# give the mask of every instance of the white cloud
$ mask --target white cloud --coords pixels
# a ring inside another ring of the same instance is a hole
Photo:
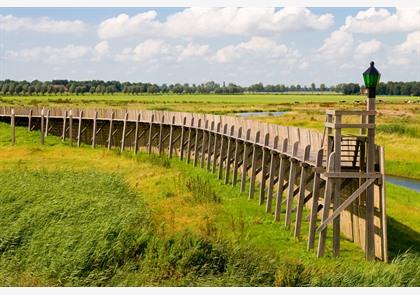
[[[209,52],[209,47],[208,45],[204,45],[192,43],[190,42],[184,47],[182,46],[178,48],[180,52],[178,57],[178,61],[181,61],[190,58],[206,56]]]
[[[86,30],[86,25],[82,21],[78,20],[71,21],[63,20],[52,20],[47,17],[37,18],[32,18],[18,17],[11,15],[0,15],[0,31],[17,31],[22,30],[49,33],[75,33],[82,32]]]
[[[320,30],[330,27],[334,22],[332,14],[317,15],[305,8],[285,8],[278,10],[274,8],[239,8],[228,7],[224,8],[187,8],[180,12],[169,15],[165,21],[159,21],[156,19],[157,13],[153,10],[130,17],[126,14],[122,14],[116,17],[105,20],[99,25],[98,32],[99,37],[104,39],[135,36],[139,35],[144,36],[156,36],[156,34],[174,38],[181,37],[186,37],[188,38],[197,36],[205,38],[213,36],[230,35],[248,35],[265,32],[274,32],[291,31],[311,29]]]
[[[106,57],[110,56],[111,52],[110,47],[108,41],[100,41],[93,49],[93,54],[94,56],[92,60],[97,61],[99,61]]]
[[[5,52],[6,57],[9,58],[27,62],[36,61],[44,61],[50,64],[63,64],[78,60],[86,56],[91,52],[91,48],[89,47],[73,45],[68,45],[61,48],[57,48],[49,46],[29,48],[13,51],[15,50],[9,50]]]
[[[420,8],[401,9],[397,8],[396,13],[392,15],[387,9],[379,8],[381,9],[370,8],[369,9],[358,12],[356,16],[348,16],[343,27],[344,30],[355,33],[383,33],[405,31],[414,31],[420,29]]]
[[[413,32],[408,34],[404,42],[394,47],[389,55],[388,60],[389,64],[394,65],[402,65],[419,64],[420,58],[420,29],[419,31]]]
[[[360,43],[356,48],[355,51],[355,55],[361,58],[363,58],[371,56],[379,51],[382,47],[382,43],[379,41],[375,39],[369,41]]]
[[[340,29],[339,30],[332,32],[330,36],[324,40],[323,45],[318,49],[318,53],[319,53],[318,57],[323,60],[328,60],[330,61],[346,57],[353,52],[353,48],[354,40],[352,34],[349,33]]]
[[[211,60],[213,60],[219,63],[228,63],[233,62],[239,59],[250,60],[262,58],[267,61],[280,63],[284,62],[289,64],[293,64],[298,56],[298,51],[289,49],[286,45],[279,44],[268,38],[264,37],[252,37],[249,41],[240,43],[235,45],[228,45],[218,50]]]

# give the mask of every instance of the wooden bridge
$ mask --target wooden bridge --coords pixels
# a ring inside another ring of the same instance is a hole
[[[238,186],[241,192],[247,191],[250,199],[256,197],[261,205],[265,205],[266,212],[272,214],[275,221],[284,222],[285,227],[293,229],[295,238],[302,237],[301,226],[303,221],[309,221],[307,250],[317,248],[317,256],[324,256],[328,226],[332,223],[332,256],[339,256],[341,235],[360,246],[369,260],[376,258],[387,261],[387,237],[384,172],[384,148],[374,145],[375,111],[345,111],[327,110],[324,134],[307,129],[263,123],[235,117],[204,114],[135,110],[34,108],[24,107],[0,107],[0,121],[11,122],[11,143],[15,144],[15,126],[27,126],[28,130],[41,130],[40,143],[44,144],[44,138],[49,135],[59,136],[73,145],[89,144],[94,148],[98,145],[136,152],[140,150],[150,153],[166,154],[170,159],[174,156],[214,173],[228,185]],[[343,117],[358,116],[361,123],[354,124],[344,123]],[[358,129],[354,135],[346,135],[342,130]],[[309,215],[305,217],[303,213],[304,206],[309,207]]]

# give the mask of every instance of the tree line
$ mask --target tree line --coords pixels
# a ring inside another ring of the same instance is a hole
[[[252,93],[277,93],[300,92],[306,93],[335,92],[346,95],[363,93],[365,87],[356,83],[341,83],[337,85],[327,87],[324,83],[318,86],[314,83],[308,86],[302,85],[267,84],[259,83],[244,87],[233,83],[225,84],[226,83],[219,84],[213,81],[200,84],[168,84],[140,83],[95,80],[85,81],[62,80],[42,81],[35,80],[30,82],[23,81],[4,80],[0,82],[0,95],[33,95],[62,94],[67,93],[79,95],[88,94],[107,94],[122,93],[134,95],[145,94],[167,93],[180,94],[229,94]],[[376,90],[378,95],[397,95],[420,96],[420,82],[391,82],[380,82]]]

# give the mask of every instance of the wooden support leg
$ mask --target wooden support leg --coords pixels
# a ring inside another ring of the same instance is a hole
[[[69,113],[69,141],[71,147],[73,144],[73,117],[72,110],[70,110]]]
[[[123,152],[125,148],[126,129],[127,125],[128,113],[126,112],[124,116],[123,123],[123,128],[121,138],[121,149],[120,147],[121,152]]]
[[[81,110],[79,113],[78,131],[77,140],[77,147],[80,147],[81,140],[81,136],[82,124],[83,111]]]
[[[311,145],[307,145],[305,148],[304,153],[303,163],[301,163],[301,173],[299,191],[298,201],[296,213],[294,236],[295,238],[299,238],[300,237],[303,209],[305,197],[305,190],[307,182],[309,168],[305,162],[309,161],[310,149]]]
[[[198,151],[199,139],[199,131],[201,127],[201,119],[198,120],[197,128],[195,129],[195,133],[194,150],[194,157],[193,166],[196,167],[197,165],[199,155]]]
[[[240,146],[239,143],[239,138],[241,138],[242,134],[242,127],[240,127],[238,131],[237,139],[235,141],[235,147],[234,158],[233,169],[232,182],[232,186],[235,186],[237,182],[238,170],[239,154],[239,150]]]
[[[188,137],[187,154],[187,163],[190,163],[191,154],[192,140],[192,134],[194,123],[194,116],[191,120],[191,124],[189,128],[188,129]]]
[[[215,136],[213,132],[214,128],[214,121],[212,121],[211,126],[211,131],[209,131],[208,136],[208,140],[207,157],[207,170],[210,171],[211,157],[212,138],[215,138]]]
[[[223,162],[224,154],[225,144],[227,133],[227,124],[225,124],[223,130],[223,135],[221,135],[221,140],[219,156],[219,164],[218,175],[218,179],[222,179],[223,169]]]
[[[41,115],[40,130],[41,134],[40,135],[40,144],[43,145],[44,143],[44,133],[45,129],[44,128],[44,109],[41,110]]]
[[[63,124],[62,133],[62,140],[64,143],[66,136],[66,129],[67,125],[66,127],[67,117],[67,110],[65,110],[63,117],[63,121],[62,126]]]
[[[269,213],[271,212],[274,183],[274,179],[277,174],[278,176],[278,170],[275,169],[275,163],[277,158],[276,155],[273,150],[271,150],[270,155],[269,177],[268,184],[268,189],[266,207],[266,212]],[[278,145],[278,141],[279,139],[277,135],[274,139],[273,149],[277,149]]]
[[[216,171],[216,167],[218,156],[218,135],[220,132],[221,127],[221,123],[219,122],[217,126],[216,133],[214,133],[214,139],[213,156],[213,160],[212,173],[215,173]]]
[[[254,195],[255,186],[256,172],[257,152],[257,145],[256,145],[259,141],[260,135],[260,131],[257,131],[256,133],[255,140],[253,146],[253,150],[251,166],[250,169],[251,169],[250,186],[248,199],[252,199]]]
[[[97,125],[97,121],[98,113],[99,112],[95,111],[93,121],[92,138],[92,147],[93,149],[96,148],[96,141]]]
[[[11,145],[15,145],[15,110],[13,109],[11,109]]]
[[[328,178],[326,181],[324,197],[323,211],[322,216],[322,223],[326,222],[325,221],[329,216],[330,206],[333,187],[331,182],[331,178]],[[320,232],[319,237],[317,257],[320,257],[324,255],[325,251],[325,244],[327,233],[327,227]],[[335,152],[332,152],[329,157],[327,167],[327,172],[332,172],[334,168],[335,154]]]
[[[159,156],[161,156],[163,152],[163,130],[164,116],[162,116],[162,117],[159,128],[159,145],[158,143]]]
[[[174,128],[175,120],[175,116],[172,116],[172,125],[171,123],[170,128],[169,145],[169,158],[172,158],[173,152],[173,138]]]
[[[292,158],[291,157],[290,162],[289,179],[288,192],[286,204],[285,225],[286,228],[289,228],[291,223],[291,218],[292,208],[294,193],[294,187],[296,178],[297,166],[296,159]],[[293,157],[297,157],[298,146],[299,142],[295,142],[293,148]]]
[[[241,182],[240,191],[243,192],[245,192],[246,181],[246,177],[248,172],[248,143],[246,143],[250,140],[251,130],[252,129],[248,129],[247,132],[245,140],[243,144],[243,151],[244,149],[243,156],[243,162],[242,167]]]
[[[312,204],[310,212],[309,234],[308,235],[308,247],[307,245],[308,250],[313,249],[314,245],[315,236],[316,224],[318,209],[318,203],[320,191],[320,183],[321,181],[319,172],[315,171],[314,174],[313,188],[312,199]],[[322,167],[323,153],[323,149],[319,149],[317,154],[316,161],[316,168],[318,168]]]
[[[380,203],[381,221],[381,225],[382,233],[381,231],[382,243],[382,257],[384,261],[384,262],[388,262],[388,252],[387,229],[387,224],[386,205],[385,176],[384,153],[384,149],[383,147],[379,147],[379,168],[380,172],[382,175],[380,187]]]
[[[208,125],[208,121],[207,119],[205,123],[205,127],[202,131],[202,139],[201,152],[200,167],[203,168],[204,168],[205,163],[206,147],[207,135]]]
[[[262,149],[262,162],[261,166],[262,168],[261,177],[260,188],[259,205],[261,206],[264,202],[265,197],[266,177],[267,172],[266,171],[266,164],[268,153],[267,146],[268,148],[269,140],[269,133],[268,133],[265,135],[264,146]]]
[[[278,186],[276,198],[276,202],[275,215],[274,219],[276,222],[280,221],[281,209],[283,190],[284,192],[284,180],[286,176],[286,167],[289,162],[290,162],[286,156],[285,155],[285,154],[287,150],[288,140],[286,137],[283,141],[282,146],[282,152],[280,155],[280,164],[279,169]]]
[[[45,129],[44,136],[47,137],[49,129],[49,121],[50,115],[50,111],[48,108],[47,113],[45,124]]]
[[[32,116],[33,112],[31,108],[29,111],[28,122],[28,131],[31,131],[32,125]]]
[[[109,123],[109,127],[108,142],[108,150],[110,150],[112,146],[112,137],[113,127],[114,111],[113,113],[112,111],[111,116]]]
[[[232,124],[230,131],[230,135],[231,136],[227,137],[228,144],[227,145],[227,150],[226,165],[225,184],[228,184],[229,180],[230,171],[231,155],[231,151],[232,139],[234,135],[234,127]]]
[[[186,121],[186,117],[183,118],[183,123],[181,129],[180,146],[180,157],[179,155],[180,160],[183,160],[184,154],[184,145],[185,129]]]
[[[134,154],[137,155],[138,151],[139,130],[139,125],[141,118],[141,113],[138,113],[137,115],[137,119],[135,123],[135,127],[134,144]]]
[[[152,149],[152,145],[153,127],[154,118],[154,114],[152,114],[151,117],[149,125],[149,129],[148,142],[148,154],[151,154]]]

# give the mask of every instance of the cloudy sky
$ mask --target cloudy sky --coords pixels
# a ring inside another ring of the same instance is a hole
[[[94,79],[164,83],[199,83],[213,80],[220,83],[224,81],[247,85],[255,82],[294,84],[326,83],[330,85],[342,82],[362,82],[361,75],[371,60],[375,61],[384,81],[420,81],[420,9],[370,8],[211,8],[54,8],[0,8],[0,79],[32,80],[69,79]]]

